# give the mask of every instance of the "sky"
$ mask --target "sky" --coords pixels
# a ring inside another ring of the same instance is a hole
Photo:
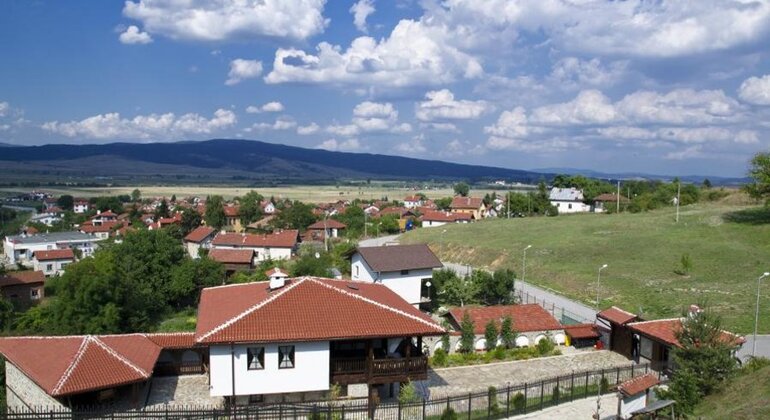
[[[179,141],[218,138],[246,138],[310,148],[395,155],[519,169],[578,168],[614,173],[631,172],[674,175],[744,176],[752,155],[770,146],[770,0],[509,0],[368,0],[327,2],[323,0],[71,0],[65,1],[7,0],[0,5],[0,142],[20,145]]]

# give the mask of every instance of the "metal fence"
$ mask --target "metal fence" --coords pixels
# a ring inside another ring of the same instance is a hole
[[[566,325],[571,325],[585,323],[594,323],[595,319],[588,319],[580,315],[568,310],[561,306],[559,306],[552,302],[523,290],[518,289],[514,292],[518,302],[524,304],[534,303],[539,305],[549,312],[563,324]]]
[[[409,403],[395,402],[381,403],[374,409],[373,418],[386,420],[455,418],[462,419],[498,419],[540,410],[552,406],[609,392],[618,384],[651,371],[649,364],[607,369],[576,372],[535,382],[497,388],[490,387],[488,391],[435,399],[421,400]],[[201,419],[255,419],[362,420],[370,418],[369,408],[366,400],[349,401],[328,401],[241,406],[223,408],[164,406],[124,412],[111,412],[103,408],[80,409],[73,412],[40,408],[33,410],[15,410],[7,409],[0,413],[0,419],[24,420],[29,419],[43,420],[138,419],[194,420]]]

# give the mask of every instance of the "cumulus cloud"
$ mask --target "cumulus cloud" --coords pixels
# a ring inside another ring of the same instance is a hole
[[[363,149],[358,139],[353,138],[340,141],[333,138],[325,141],[316,146],[317,149],[323,149],[333,151],[353,151]]]
[[[338,136],[347,137],[356,136],[362,133],[370,133],[385,132],[397,134],[411,132],[413,128],[409,123],[398,123],[398,112],[391,103],[385,103],[365,101],[355,106],[353,110],[353,117],[350,124],[332,124],[326,127],[325,131],[331,134]]]
[[[347,137],[358,135],[360,132],[358,126],[351,124],[343,125],[337,124],[333,124],[326,127],[325,131],[331,134]]]
[[[153,42],[153,40],[149,33],[140,31],[138,27],[134,25],[131,25],[123,32],[119,36],[119,41],[124,44],[147,44]]]
[[[218,109],[210,119],[195,113],[189,113],[177,117],[174,113],[139,115],[131,119],[121,117],[119,113],[100,114],[77,121],[61,122],[55,121],[43,123],[42,128],[47,131],[69,137],[81,137],[93,139],[134,139],[153,140],[176,139],[186,135],[209,134],[233,126],[237,121],[236,115],[232,111],[224,109]]]
[[[252,114],[260,113],[265,112],[280,112],[284,110],[284,106],[281,102],[273,101],[274,102],[269,102],[261,106],[249,106],[246,108],[246,112]]]
[[[423,143],[424,139],[424,135],[413,136],[411,140],[399,143],[392,149],[401,154],[408,155],[425,153],[427,151],[427,147]]]
[[[305,126],[298,126],[297,129],[297,134],[302,135],[311,135],[316,133],[320,130],[320,126],[314,122],[310,124]]]
[[[532,118],[533,122],[546,125],[568,125],[591,124],[606,124],[616,119],[617,113],[609,98],[597,90],[585,90],[580,92],[574,100],[564,103],[543,106],[535,109],[532,113]]]
[[[374,0],[359,0],[351,7],[349,11],[354,17],[354,24],[359,31],[366,33],[368,33],[366,19],[367,21],[368,16],[375,12]]]
[[[230,39],[264,37],[303,40],[323,32],[329,22],[322,16],[325,0],[222,0],[204,1],[130,0],[125,2],[123,13],[125,17],[141,21],[146,31],[176,39],[203,41],[225,41]]]
[[[246,132],[258,131],[275,130],[273,131],[288,130],[293,129],[297,126],[296,122],[292,119],[288,117],[279,117],[272,123],[256,123],[249,127],[243,130]]]
[[[739,97],[746,102],[757,105],[770,105],[770,74],[759,77],[751,77],[745,80],[741,85],[739,89]]]
[[[9,112],[10,108],[10,104],[7,102],[0,102],[0,117],[2,117],[6,116]]]
[[[616,84],[623,76],[626,73],[629,62],[627,60],[611,62],[609,65],[604,65],[598,57],[590,60],[584,60],[574,57],[566,57],[557,61],[552,67],[552,71],[549,77],[552,82],[564,88],[575,88],[583,86],[600,86],[604,87]]]
[[[739,117],[740,105],[736,100],[727,96],[720,90],[708,90],[676,89],[664,94],[652,91],[638,91],[627,95],[615,105],[617,110],[629,120],[639,123],[694,124],[700,124],[732,121]]]
[[[257,60],[248,60],[239,58],[231,61],[230,64],[230,70],[228,74],[228,78],[225,83],[226,85],[231,86],[237,84],[246,79],[256,78],[262,74],[263,68],[261,61]]]
[[[459,120],[476,119],[492,107],[486,101],[455,100],[453,93],[448,88],[436,91],[430,91],[425,94],[426,101],[417,103],[415,113],[416,117],[421,121],[446,120],[450,119]]]

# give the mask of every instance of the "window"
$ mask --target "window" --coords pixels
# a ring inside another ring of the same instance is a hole
[[[572,204],[568,204],[568,208],[571,209],[572,209]]]
[[[279,346],[279,369],[287,369],[295,367],[295,346]]]
[[[355,267],[355,277],[358,278],[359,276],[359,267],[357,264]]]
[[[31,289],[30,290],[30,299],[33,300],[38,300],[40,297],[40,290],[35,288]]]
[[[47,264],[46,267],[46,271],[52,271],[53,269],[53,264]]]
[[[403,275],[407,275],[409,274],[409,270],[401,270],[401,273],[399,274]]]
[[[641,337],[640,342],[640,355],[648,360],[652,360],[653,342],[645,337]]]
[[[259,370],[264,369],[264,347],[248,347],[247,350],[247,370]]]

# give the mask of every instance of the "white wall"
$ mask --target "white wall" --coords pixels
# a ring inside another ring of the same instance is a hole
[[[621,418],[630,418],[630,413],[631,413],[646,406],[646,394],[647,393],[643,392],[634,396],[628,397],[623,398],[621,404]]]
[[[64,269],[66,265],[72,263],[72,260],[58,260],[38,261],[37,259],[33,259],[34,269],[36,271],[41,271],[47,276],[60,275],[64,273]],[[49,270],[48,268],[49,264],[52,268]]]
[[[275,260],[281,260],[290,259],[292,255],[292,248],[275,248],[253,247],[246,247],[223,245],[215,245],[211,248],[224,249],[251,249],[255,251],[256,255],[253,262],[257,263],[268,259]]]
[[[560,201],[551,201],[551,205],[557,207],[559,214],[563,214],[585,212],[591,212],[591,206],[579,201],[574,202]]]
[[[434,227],[441,226],[447,224],[447,222],[439,221],[423,220],[422,223],[422,227]]]
[[[328,390],[330,382],[329,341],[322,342],[288,343],[282,345],[295,345],[295,367],[290,369],[278,369],[278,344],[255,344],[235,345],[235,395],[255,395]],[[229,345],[216,345],[210,347],[210,368],[211,396],[232,396],[232,378],[231,349]],[[247,347],[265,347],[265,368],[260,370],[247,370]]]
[[[432,278],[433,269],[409,270],[408,274],[402,275],[400,271],[379,273],[373,271],[363,259],[359,253],[353,255],[351,262],[351,279],[357,281],[380,282],[411,304],[419,304],[421,296],[422,279],[428,278]]]

